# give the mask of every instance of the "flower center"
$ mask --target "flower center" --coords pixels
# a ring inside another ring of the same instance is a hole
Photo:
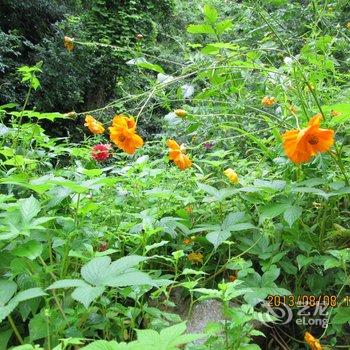
[[[318,144],[319,141],[317,137],[316,136],[312,136],[308,141],[309,144],[314,145]]]

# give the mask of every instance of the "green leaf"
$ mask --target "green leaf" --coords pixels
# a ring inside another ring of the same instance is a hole
[[[239,224],[235,224],[231,226],[230,226],[229,230],[232,232],[246,230],[252,229],[256,229],[256,228],[253,224],[249,223],[237,223]]]
[[[217,25],[215,27],[217,34],[220,35],[226,31],[230,30],[232,28],[233,24],[231,19],[227,19],[217,23]]]
[[[133,350],[129,345],[128,347],[125,343],[121,343],[119,344],[115,341],[97,340],[99,341],[94,341],[94,342],[86,346],[81,348],[81,350],[128,350]]]
[[[333,113],[339,113],[339,115],[332,116],[330,120],[330,125],[335,125],[342,124],[350,120],[350,103],[337,103],[339,104],[326,105],[322,106],[322,108],[323,112],[329,115]]]
[[[211,25],[203,24],[190,24],[187,28],[187,32],[191,33],[192,34],[215,34],[215,30],[214,29]]]
[[[47,290],[64,288],[83,287],[87,286],[87,284],[82,280],[76,279],[63,279],[65,280],[60,280],[56,281],[48,287],[46,288]]]
[[[231,226],[237,223],[244,221],[246,214],[245,212],[232,212],[227,215],[222,224],[222,228],[225,230],[229,230]]]
[[[261,284],[263,287],[274,286],[274,282],[278,277],[280,273],[280,269],[278,268],[274,265],[272,265],[269,270],[264,273],[261,279]]]
[[[130,286],[143,285],[158,286],[154,280],[147,274],[143,272],[139,271],[127,271],[122,274],[114,277],[115,276],[107,277],[104,281],[104,282],[107,286],[114,287],[123,287]]]
[[[259,224],[261,224],[267,219],[272,219],[276,217],[282,213],[290,207],[290,204],[284,203],[280,203],[276,204],[270,205],[264,207],[261,212],[259,219]]]
[[[124,272],[126,270],[136,266],[137,265],[141,262],[145,261],[149,259],[150,258],[136,255],[128,255],[130,256],[123,257],[113,262],[111,265],[110,271],[114,273],[120,274]]]
[[[73,299],[82,303],[86,309],[87,308],[88,308],[91,303],[96,299],[104,293],[105,287],[101,286],[94,287],[87,285],[85,286],[76,288],[71,295]]]
[[[185,268],[181,274],[182,275],[206,275],[207,273],[203,271],[199,270],[195,270],[187,268]]]
[[[40,211],[40,204],[38,200],[33,196],[31,196],[28,198],[19,200],[19,205],[20,211],[24,220],[28,222],[36,216]]]
[[[309,187],[296,187],[291,189],[291,192],[304,193],[310,193],[321,196],[327,199],[328,199],[329,195],[324,191],[320,189]]]
[[[145,246],[146,252],[148,252],[153,249],[161,247],[169,243],[169,241],[166,241],[162,240],[162,241],[158,243],[153,243],[155,244]]]
[[[204,14],[208,21],[213,24],[214,23],[216,22],[218,18],[218,14],[216,9],[213,6],[209,5],[205,5],[203,11]]]
[[[41,243],[37,241],[32,240],[24,243],[18,246],[14,249],[12,251],[13,254],[17,256],[23,257],[27,257],[28,259],[33,260],[40,256],[42,252],[43,248]]]
[[[301,255],[301,254],[297,256],[296,261],[297,261],[299,270],[303,267],[308,265],[312,262],[313,258],[314,257],[307,257],[303,255]]]
[[[302,213],[302,208],[298,206],[292,206],[288,208],[287,208],[284,213],[284,218],[291,228],[295,221],[299,219]]]
[[[214,245],[215,250],[216,249],[226,240],[231,236],[231,232],[228,230],[216,230],[218,231],[213,231],[207,234],[206,237],[207,240]]]
[[[29,329],[30,341],[32,342],[39,339],[45,338],[47,335],[47,320],[45,316],[41,314],[37,314],[30,320],[29,325]]]
[[[8,343],[12,335],[13,331],[12,329],[7,329],[9,330],[1,331],[0,334],[0,350],[7,350],[8,348]]]
[[[335,314],[331,322],[335,324],[341,324],[350,323],[350,317],[349,306],[345,306],[347,307],[339,307],[335,309]]]
[[[99,286],[103,285],[104,280],[107,276],[111,261],[111,258],[107,256],[102,256],[104,257],[98,257],[94,258],[86,264],[81,268],[81,274],[84,280],[89,283],[96,286],[101,285]]]
[[[154,64],[147,62],[138,62],[135,64],[139,67],[155,71],[159,73],[164,73],[164,69],[159,65],[158,64]]]
[[[15,293],[17,289],[17,284],[11,280],[1,279],[0,282],[0,305],[2,304],[6,304],[12,297]]]
[[[26,290],[25,290],[18,293],[11,301],[17,302],[17,303],[35,298],[47,295],[41,288],[31,288]]]

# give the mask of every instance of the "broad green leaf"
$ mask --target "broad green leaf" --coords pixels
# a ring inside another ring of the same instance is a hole
[[[222,224],[222,228],[225,229],[229,230],[231,226],[237,223],[244,221],[246,214],[245,212],[232,212],[227,215]]]
[[[218,191],[215,187],[205,184],[201,183],[197,183],[197,186],[202,190],[211,195],[215,197],[216,195],[217,197]]]
[[[82,303],[85,307],[86,308],[88,308],[91,303],[96,299],[104,293],[105,287],[101,286],[94,287],[87,285],[85,286],[76,288],[71,295],[73,299]]]
[[[290,227],[292,226],[295,221],[299,219],[302,213],[302,208],[294,205],[286,209],[283,216],[284,216],[285,221],[286,220]]]
[[[231,232],[228,230],[216,230],[218,231],[213,231],[207,234],[206,237],[207,240],[214,245],[214,248],[217,249],[219,245],[220,245],[231,236]]]
[[[187,28],[187,32],[191,33],[192,34],[215,34],[215,31],[211,25],[203,24],[190,24]]]
[[[159,65],[158,64],[154,64],[147,62],[140,62],[135,64],[138,65],[136,66],[143,68],[155,71],[159,73],[164,73],[164,69]]]
[[[81,350],[133,350],[132,347],[126,345],[128,344],[124,343],[119,343],[119,344],[115,341],[98,340],[86,346],[81,348]]]
[[[335,125],[342,124],[350,120],[350,103],[336,103],[338,104],[326,105],[322,106],[322,109],[324,113],[332,117],[328,118],[328,119],[331,125]]]
[[[254,181],[254,186],[266,189],[270,189],[274,191],[281,191],[285,188],[286,184],[286,182],[282,180],[271,180],[273,181],[259,180],[259,179]]]
[[[161,247],[169,243],[169,241],[166,241],[162,240],[161,242],[152,244],[153,245],[148,245],[145,247],[146,251],[147,252],[148,252],[153,249]]]
[[[15,293],[17,289],[17,284],[11,280],[1,279],[0,282],[0,305],[2,304],[6,304],[12,297]]]
[[[25,290],[18,293],[12,300],[13,301],[18,303],[24,301],[35,298],[47,295],[41,288],[32,288]]]
[[[36,340],[44,338],[47,336],[47,321],[46,317],[42,314],[37,314],[30,320],[29,325],[29,333],[31,342],[33,342]]]
[[[229,230],[232,232],[246,230],[253,229],[257,228],[252,224],[250,223],[237,223],[239,224],[235,224],[231,226],[230,226]]]
[[[38,200],[33,196],[31,196],[28,198],[19,200],[19,206],[23,219],[28,222],[36,216],[40,211],[40,204]]]
[[[290,204],[284,203],[277,203],[279,204],[274,204],[266,206],[262,209],[259,219],[259,224],[261,224],[267,219],[272,219],[276,217],[281,214],[290,207]]]
[[[320,189],[311,187],[296,187],[291,189],[291,192],[305,193],[309,193],[321,196],[327,199],[328,199],[329,195],[324,191]]]
[[[33,260],[40,256],[42,252],[43,248],[41,243],[37,241],[32,240],[24,243],[16,247],[16,248],[12,250],[12,253],[17,256],[24,257],[29,258],[27,259]]]
[[[313,258],[314,257],[307,257],[301,254],[297,256],[296,261],[297,261],[299,270],[303,267],[308,265],[312,262]]]
[[[334,313],[335,313],[334,317],[333,317],[331,322],[338,325],[339,324],[341,324],[350,323],[350,318],[349,306],[349,302],[347,298],[343,307],[338,307],[336,308]],[[345,297],[348,298],[349,298],[349,296]]]
[[[8,316],[11,314],[18,304],[14,303],[11,303],[11,300],[10,303],[8,305],[4,306],[0,305],[0,323]]]
[[[124,272],[126,270],[136,266],[137,265],[141,262],[145,261],[149,259],[150,258],[136,255],[130,255],[121,258],[117,260],[112,263],[110,268],[109,271],[114,274],[120,274]]]
[[[140,271],[126,271],[120,275],[113,277],[115,276],[106,277],[104,281],[104,282],[107,286],[114,287],[122,287],[139,285],[143,285],[158,286],[156,282],[151,277],[145,273]]]
[[[47,290],[64,288],[83,287],[87,286],[87,285],[83,280],[75,279],[63,279],[65,280],[60,280],[56,281],[48,287],[46,288]]]
[[[8,348],[8,343],[12,335],[13,331],[12,329],[6,329],[8,330],[1,331],[0,334],[0,350],[7,350]]]
[[[111,261],[111,258],[107,256],[103,256],[105,257],[98,257],[94,258],[91,260],[81,268],[81,274],[84,280],[89,283],[96,286],[100,286],[103,285],[104,280],[107,276]]]

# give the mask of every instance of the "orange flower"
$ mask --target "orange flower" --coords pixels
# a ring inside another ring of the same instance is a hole
[[[304,339],[309,346],[310,346],[311,350],[322,350],[322,348],[320,344],[319,340],[314,337],[308,332],[306,332],[304,336]]]
[[[110,135],[110,139],[116,144],[118,148],[122,149],[125,152],[129,154],[133,154],[137,148],[142,147],[144,143],[142,138],[136,134],[136,124],[133,118],[126,117],[125,115],[116,115],[113,120],[111,128],[109,126]]]
[[[65,36],[64,39],[64,45],[66,49],[70,52],[72,52],[74,48],[74,39],[67,36]]]
[[[185,245],[189,245],[189,244],[193,243],[196,237],[194,236],[189,237],[191,238],[187,238],[183,240],[183,242]]]
[[[334,131],[329,129],[320,129],[320,123],[322,118],[321,114],[317,114],[310,119],[307,127],[301,130],[295,130],[297,129],[286,131],[282,136],[284,149],[287,156],[295,163],[300,163],[307,162],[315,155],[320,152],[327,152],[334,143]]]
[[[193,212],[193,207],[191,206],[186,206],[185,209],[186,212],[190,214]]]
[[[237,276],[233,274],[231,275],[229,275],[228,278],[229,282],[234,282],[237,278]]]
[[[202,253],[197,253],[193,252],[188,255],[188,260],[192,263],[203,263],[203,259],[204,257]]]
[[[264,106],[269,107],[273,105],[277,102],[275,97],[265,96],[262,100],[261,102]]]
[[[102,124],[103,123],[98,122],[94,117],[90,115],[86,115],[85,119],[85,123],[84,126],[88,127],[90,131],[94,134],[104,134],[102,133],[106,130],[105,129]]]
[[[181,171],[192,166],[192,162],[186,154],[184,154],[184,149],[183,145],[179,146],[175,140],[170,139],[167,141],[167,145],[169,148],[169,159],[173,161],[178,167]]]

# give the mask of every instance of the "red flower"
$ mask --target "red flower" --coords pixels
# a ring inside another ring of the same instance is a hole
[[[97,161],[103,161],[110,157],[110,155],[109,151],[111,147],[109,144],[99,144],[94,146],[93,145],[91,155],[93,159],[94,159]]]

